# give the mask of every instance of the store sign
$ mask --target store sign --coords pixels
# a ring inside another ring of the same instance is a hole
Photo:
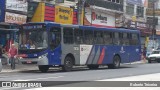
[[[85,14],[84,25],[101,26],[106,26],[115,27],[115,19],[114,15],[111,15],[106,13],[95,11],[89,10],[91,9],[86,9],[85,13],[86,12]]]
[[[27,0],[6,0],[6,9],[10,10],[14,10],[18,11],[27,12],[28,5]]]
[[[73,9],[65,7],[59,6],[55,6],[55,22],[65,24],[72,24],[73,20]]]
[[[26,23],[27,16],[25,15],[16,14],[7,12],[5,14],[5,22],[10,23],[22,24]]]

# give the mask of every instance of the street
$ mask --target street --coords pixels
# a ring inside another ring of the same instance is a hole
[[[160,81],[159,75],[160,69],[159,70],[160,64],[158,63],[154,63],[150,64],[146,63],[136,63],[134,64],[122,64],[120,69],[108,69],[107,67],[103,66],[96,70],[90,70],[84,66],[85,67],[76,67],[70,72],[63,72],[58,68],[52,68],[46,73],[42,73],[38,70],[37,66],[32,65],[28,66],[28,68],[27,70],[27,66],[21,66],[21,68],[22,69],[18,70],[20,67],[15,68],[17,69],[17,70],[11,71],[13,70],[9,70],[9,65],[6,72],[4,71],[0,73],[0,81],[40,81]],[[57,88],[58,90],[58,87],[62,87],[59,89],[63,89],[63,87],[67,87],[68,90],[77,89],[79,90],[81,88],[69,88],[68,86],[74,86],[80,85],[75,83],[73,85],[72,82],[70,82],[68,85],[68,82],[56,82],[59,83],[59,84]],[[107,89],[112,90],[116,90],[117,88],[106,87],[100,88],[99,86],[99,88],[95,86],[97,88],[84,88],[84,90],[90,89],[95,90],[99,89],[103,90]],[[120,90],[129,90],[127,89],[136,90],[150,90],[151,88],[149,89],[146,88],[148,87],[136,88],[122,88],[121,86]],[[1,88],[4,90],[21,90],[21,88]],[[42,88],[43,89],[48,89],[46,90],[54,89],[56,88],[48,88]],[[154,90],[159,90],[159,88],[153,88],[151,89]],[[31,90],[34,88],[25,88]],[[50,84],[49,87],[51,87],[54,85]],[[86,84],[82,82],[82,86]],[[40,88],[36,89],[35,87],[35,90],[39,90]]]
[[[117,78],[124,77],[140,75],[151,74],[155,73],[159,73],[160,71],[159,66],[160,68],[160,64],[158,63],[155,63],[151,64],[122,64],[120,69],[109,69],[106,67],[101,67],[100,69],[94,70],[89,70],[88,68],[84,67],[74,68],[73,71],[69,72],[63,72],[57,68],[56,69],[52,68],[46,73],[41,73],[38,69],[37,67],[33,66],[35,68],[28,70],[26,69],[18,71],[8,72],[2,72],[0,76],[0,81],[91,81],[107,79]],[[28,68],[31,67],[30,65]]]

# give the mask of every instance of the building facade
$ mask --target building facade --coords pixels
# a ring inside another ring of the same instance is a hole
[[[148,25],[150,24],[147,23],[146,12],[148,1],[146,0],[124,0],[124,14],[123,19],[124,23],[123,21],[123,26],[131,29],[135,29],[140,30],[141,34],[141,45],[142,49],[144,47],[146,47],[146,41],[147,39],[145,38],[151,34],[151,32],[148,28]]]
[[[100,1],[94,0],[86,0],[87,7],[86,5],[84,11],[85,12],[84,15],[83,20],[84,20],[83,24],[86,25],[94,26],[107,27],[118,27],[122,25],[121,21],[122,21],[121,19],[123,15],[123,0],[98,0]]]
[[[26,0],[0,0],[0,45],[2,45],[6,50],[7,52],[9,48],[12,43],[13,43],[17,44],[18,40],[18,36],[16,32],[17,32],[18,28],[18,25],[26,23],[27,17],[27,12],[28,4]]]
[[[147,48],[148,52],[150,52],[152,48],[156,49],[160,47],[160,0],[148,0],[148,7],[146,12],[147,18],[147,23],[149,24],[149,28],[152,32],[152,36],[151,34],[150,37],[148,39],[148,44]]]

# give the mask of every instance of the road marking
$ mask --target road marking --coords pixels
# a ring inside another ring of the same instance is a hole
[[[56,78],[60,78],[65,76],[58,76],[56,77],[51,77],[41,78],[31,79],[21,80],[19,79],[15,80],[11,80],[14,81],[29,81],[40,80],[47,79]]]

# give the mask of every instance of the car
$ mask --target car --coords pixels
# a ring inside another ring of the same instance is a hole
[[[158,61],[156,62],[160,63],[160,50],[154,50],[151,54],[147,56],[148,63],[151,63],[153,61]]]
[[[2,70],[2,62],[0,57],[0,73]]]

